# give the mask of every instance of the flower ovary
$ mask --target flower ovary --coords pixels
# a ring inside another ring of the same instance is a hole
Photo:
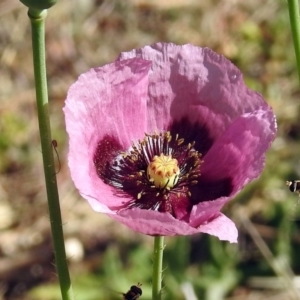
[[[169,190],[175,186],[178,182],[179,178],[180,170],[178,166],[178,161],[170,155],[165,155],[161,153],[160,156],[155,155],[150,163],[147,168],[147,173],[149,181],[153,183],[156,188]]]

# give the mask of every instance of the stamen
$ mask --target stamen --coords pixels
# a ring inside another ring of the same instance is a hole
[[[178,140],[178,146],[182,144],[184,141],[184,139],[182,138]]]

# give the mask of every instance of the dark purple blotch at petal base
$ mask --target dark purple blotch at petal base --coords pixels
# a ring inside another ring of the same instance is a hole
[[[188,117],[185,117],[180,120],[172,122],[171,126],[169,128],[172,136],[179,135],[179,137],[183,138],[185,144],[195,142],[194,148],[201,153],[203,158],[205,159],[205,155],[209,150],[213,144],[213,140],[210,136],[209,129],[203,123],[201,126],[200,121],[192,124]],[[190,203],[192,205],[194,205],[204,201],[209,201],[223,197],[228,197],[232,193],[233,187],[232,183],[232,179],[229,177],[218,179],[219,178],[211,179],[206,178],[201,175],[198,180],[200,182],[196,185],[190,187],[191,194]]]
[[[205,177],[204,179],[202,175],[199,180],[198,184],[190,187],[191,195],[191,199],[190,199],[192,204],[195,205],[201,202],[210,201],[223,197],[229,197],[231,194],[233,190],[232,178],[214,179],[216,180],[205,181]]]
[[[124,150],[120,144],[116,139],[115,137],[106,135],[98,142],[94,156],[94,161],[98,176],[103,179],[103,174],[105,174],[110,171],[108,167],[110,163],[114,161],[117,156]],[[107,178],[108,178],[113,175],[111,174],[107,174]]]
[[[168,129],[171,133],[172,136],[176,136],[177,133],[179,137],[184,139],[184,143],[186,144],[190,143],[195,142],[195,149],[201,153],[203,157],[208,151],[211,147],[214,141],[210,136],[209,129],[205,125],[200,123],[201,120],[192,124],[187,115],[179,120],[173,121],[171,125],[170,125]]]

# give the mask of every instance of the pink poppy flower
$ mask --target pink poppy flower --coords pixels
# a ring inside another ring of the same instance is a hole
[[[237,242],[237,230],[233,222],[220,212],[221,208],[248,183],[259,176],[264,167],[265,153],[276,135],[276,123],[274,114],[261,95],[247,88],[243,81],[241,72],[228,60],[209,49],[188,45],[179,46],[169,43],[159,43],[122,53],[116,61],[102,67],[92,69],[81,75],[76,83],[69,90],[64,110],[69,138],[69,165],[72,178],[81,195],[87,200],[95,211],[104,213],[139,232],[150,235],[187,235],[203,232],[231,242]]]

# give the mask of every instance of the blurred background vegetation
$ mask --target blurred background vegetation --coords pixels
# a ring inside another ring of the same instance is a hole
[[[169,41],[180,44],[188,43],[209,47],[233,61],[242,70],[247,85],[263,94],[268,103],[273,107],[278,120],[278,135],[267,156],[266,167],[261,177],[250,185],[224,209],[224,213],[234,220],[239,230],[239,244],[228,244],[206,234],[187,237],[167,238],[164,262],[164,299],[219,300],[300,299],[300,269],[299,198],[285,187],[285,180],[300,178],[300,163],[299,82],[297,76],[286,1],[280,0],[211,0],[126,0],[61,0],[48,12],[46,33],[51,119],[53,138],[57,140],[61,169],[57,175],[58,179],[67,251],[76,300],[122,299],[120,292],[126,292],[131,285],[141,282],[143,291],[142,299],[150,299],[151,290],[152,252],[153,239],[134,232],[103,215],[95,213],[78,194],[70,180],[67,164],[67,140],[62,109],[68,88],[81,73],[114,60],[120,52],[159,41]],[[54,267],[37,123],[31,51],[30,26],[26,9],[18,0],[0,0],[0,299],[45,300],[61,299]]]

